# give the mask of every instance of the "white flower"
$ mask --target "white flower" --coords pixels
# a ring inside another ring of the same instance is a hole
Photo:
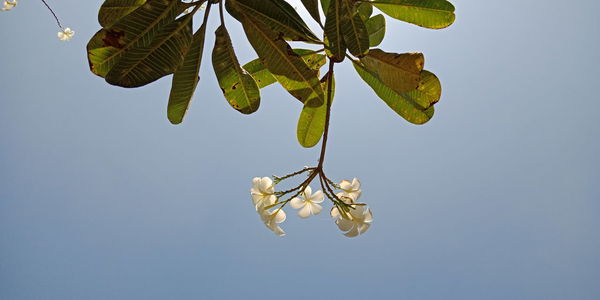
[[[357,201],[361,195],[362,191],[360,189],[360,182],[357,178],[353,178],[352,182],[351,182],[347,180],[342,180],[339,184],[340,189],[344,192],[341,193],[342,197],[337,196],[340,198],[346,197],[350,198],[353,202]]]
[[[8,11],[15,7],[17,4],[17,0],[9,1],[11,0],[6,0],[2,2],[4,6],[3,8],[0,8],[0,11]]]
[[[74,36],[75,32],[69,28],[66,28],[56,34],[61,41],[68,41]]]
[[[279,236],[285,235],[285,231],[278,225],[286,220],[286,216],[285,212],[281,209],[277,209],[274,211],[270,211],[264,208],[260,208],[257,210],[259,214],[261,219],[265,225],[269,229]]]
[[[337,220],[335,222],[341,231],[345,232],[344,235],[348,237],[355,237],[366,232],[370,225],[373,220],[373,218],[371,210],[365,206],[355,206],[354,209],[350,209],[348,216],[351,219],[347,219],[342,216],[336,206],[331,211],[331,216]]]
[[[258,178],[260,177],[256,177],[252,179],[253,186],[250,190],[251,195],[253,203],[256,209],[262,208],[274,204],[278,198],[274,194],[274,185],[272,180],[268,177]]]
[[[324,196],[323,191],[319,190],[313,194],[310,186],[307,186],[301,194],[304,199],[301,199],[296,197],[291,200],[291,204],[292,208],[296,209],[300,209],[297,213],[299,217],[303,218],[307,218],[311,215],[316,215],[321,212],[322,208],[318,203],[324,202]]]

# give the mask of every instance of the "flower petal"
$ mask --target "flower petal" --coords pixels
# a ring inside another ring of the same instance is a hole
[[[339,211],[337,207],[333,207],[330,212],[330,216],[333,218],[340,218],[341,216]]]
[[[311,198],[312,190],[310,186],[308,186],[304,189],[303,194],[305,199],[307,200]]]
[[[273,193],[274,191],[273,183],[271,179],[268,177],[262,177],[259,184],[259,190],[264,193]]]
[[[360,188],[361,184],[359,180],[357,178],[353,178],[352,182],[351,186],[352,184],[352,189],[355,190],[361,189]]]
[[[350,237],[355,237],[359,235],[360,233],[357,227],[358,226],[356,226],[351,229],[351,230],[344,234],[345,236]]]
[[[286,212],[281,209],[276,210],[276,212],[277,214],[273,217],[273,221],[276,223],[281,223],[285,221],[286,219]]]
[[[366,223],[370,223],[374,220],[373,219],[372,213],[370,209],[369,209],[365,212],[364,217],[364,222]]]
[[[311,215],[312,211],[311,206],[312,205],[308,204],[301,209],[297,213],[300,218],[307,218]]]
[[[295,209],[303,208],[302,207],[306,204],[304,200],[298,199],[300,198],[294,197],[290,202],[291,207]]]
[[[335,221],[338,227],[340,230],[345,232],[350,230],[355,226],[354,222],[351,221],[346,219],[341,218]]]
[[[316,203],[320,203],[324,201],[324,195],[322,191],[320,190],[319,190],[313,194],[310,200],[311,202]]]
[[[313,203],[309,204],[311,205],[312,214],[315,215],[319,214],[322,210],[322,206],[318,204]]]
[[[352,185],[350,181],[346,180],[342,180],[339,184],[340,188],[345,191],[351,191],[352,189]]]
[[[363,223],[358,226],[359,235],[360,234],[362,234],[366,232],[371,225],[368,223]]]

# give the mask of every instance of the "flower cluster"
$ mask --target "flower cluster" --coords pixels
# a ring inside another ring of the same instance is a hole
[[[348,237],[355,237],[367,231],[373,219],[371,210],[363,203],[356,202],[361,197],[360,181],[355,178],[351,181],[343,180],[338,184],[333,183],[321,173],[317,173],[316,168],[305,168],[304,170],[282,177],[274,177],[275,181],[268,177],[257,177],[252,180],[253,185],[250,191],[255,208],[265,226],[279,236],[283,236],[286,232],[278,225],[286,220],[286,214],[283,208],[289,203],[293,209],[298,209],[297,215],[301,218],[305,219],[320,213],[323,209],[321,204],[326,196],[334,205],[330,213],[339,229]],[[283,180],[300,174],[309,171],[309,178],[295,188],[285,191],[275,191],[276,184]],[[317,190],[314,194],[312,188],[308,185],[317,175],[321,176],[320,180],[323,190]],[[333,188],[340,190],[340,192],[333,194]],[[283,199],[286,194],[294,194],[290,197]]]
[[[4,7],[0,8],[0,11],[8,11],[15,7],[17,4],[17,0],[9,1],[11,0],[4,0],[3,3]]]

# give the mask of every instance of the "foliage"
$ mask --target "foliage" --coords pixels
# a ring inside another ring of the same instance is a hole
[[[260,89],[277,82],[293,97],[303,104],[297,127],[297,139],[303,147],[313,147],[323,138],[318,166],[287,175],[283,179],[307,172],[308,178],[292,191],[298,193],[286,200],[275,199],[266,209],[280,205],[274,216],[294,197],[304,192],[310,182],[318,176],[326,196],[331,199],[343,219],[350,220],[358,204],[338,197],[330,187],[338,187],[324,175],[323,166],[331,106],[334,92],[334,65],[347,59],[351,62],[358,74],[391,109],[407,121],[414,124],[424,124],[434,116],[434,105],[441,97],[441,83],[434,74],[424,69],[424,57],[422,53],[392,53],[376,48],[385,37],[386,19],[382,14],[373,14],[375,8],[390,17],[426,28],[439,29],[451,25],[455,18],[453,5],[445,0],[302,0],[302,4],[324,32],[319,35],[313,32],[292,6],[283,0],[196,0],[192,2],[177,0],[105,0],[100,9],[98,19],[102,27],[91,39],[87,47],[90,70],[113,85],[130,88],[142,86],[174,73],[167,111],[168,119],[174,124],[181,123],[188,108],[199,80],[198,75],[202,59],[207,21],[213,5],[218,5],[221,24],[215,31],[216,39],[212,52],[212,65],[219,85],[227,102],[236,110],[244,114],[251,114],[260,108]],[[226,12],[240,23],[258,58],[243,65],[238,62],[224,19]],[[201,26],[193,33],[193,16],[206,6]],[[290,47],[292,41],[314,46],[317,50]],[[273,230],[275,222],[269,223],[268,214],[261,210],[261,215]],[[329,63],[324,77],[320,71],[328,59]]]

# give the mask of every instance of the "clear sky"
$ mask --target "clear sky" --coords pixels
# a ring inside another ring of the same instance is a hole
[[[263,89],[261,109],[249,117],[233,111],[222,97],[209,62],[217,19],[211,18],[200,86],[184,125],[170,125],[165,114],[170,79],[166,78],[140,89],[125,89],[111,86],[89,72],[84,46],[99,27],[95,16],[102,1],[49,0],[64,24],[77,32],[70,43],[58,42],[55,23],[40,1],[21,1],[13,11],[0,13],[0,299],[463,299],[600,299],[600,133],[598,83],[600,76],[599,1],[477,1],[455,0],[457,19],[451,28],[435,32],[388,18],[388,34],[380,48],[393,52],[424,52],[426,69],[438,74],[444,89],[433,120],[422,126],[410,125],[386,107],[346,64],[339,67],[326,170],[336,180],[358,177],[362,182],[363,200],[371,206],[375,219],[369,232],[353,240],[344,237],[327,214],[300,221],[289,208],[285,237],[276,237],[262,225],[252,206],[249,191],[252,177],[284,173],[317,163],[318,149],[301,149],[295,138],[296,119],[302,107],[277,85]],[[226,20],[241,62],[255,57],[235,20]]]

